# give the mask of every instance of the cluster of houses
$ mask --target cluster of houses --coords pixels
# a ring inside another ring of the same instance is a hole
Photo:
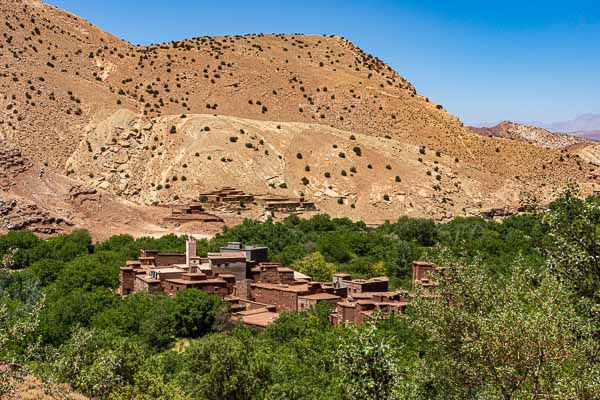
[[[186,289],[195,288],[220,297],[231,304],[232,319],[250,326],[264,328],[277,319],[282,312],[306,311],[319,303],[330,303],[334,308],[329,320],[335,325],[349,322],[361,324],[374,313],[385,315],[402,312],[415,294],[403,290],[389,291],[387,276],[369,279],[354,279],[348,274],[334,274],[331,282],[315,282],[311,277],[277,263],[268,262],[268,248],[233,242],[223,247],[216,253],[208,253],[206,257],[196,256],[196,241],[190,237],[186,243],[186,254],[167,254],[149,250],[142,250],[138,261],[129,261],[120,270],[120,295],[124,297],[135,292],[160,293],[171,295]],[[428,290],[435,285],[428,277],[435,268],[435,264],[424,262],[415,262],[413,266],[413,292],[419,287]]]

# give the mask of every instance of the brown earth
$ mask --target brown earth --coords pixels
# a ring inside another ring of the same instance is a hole
[[[348,216],[375,224],[404,214],[445,219],[457,215],[477,214],[483,208],[518,206],[520,192],[529,192],[546,201],[570,178],[578,182],[587,194],[599,184],[596,166],[563,149],[545,148],[503,138],[482,136],[464,127],[458,119],[416,91],[412,85],[376,57],[366,54],[346,39],[336,36],[262,35],[199,38],[150,46],[134,46],[103,31],[78,17],[35,0],[0,1],[2,40],[0,47],[0,136],[17,146],[30,159],[59,175],[140,205],[146,212],[152,205],[186,201],[201,192],[228,185],[250,192],[302,196],[315,201],[319,209],[335,216]],[[26,201],[35,193],[35,179],[23,184],[32,185]],[[116,217],[112,231],[121,230]]]
[[[161,221],[169,212],[165,208],[142,206],[58,173],[51,168],[41,166],[22,157],[19,150],[0,139],[0,234],[11,230],[28,229],[43,237],[63,233],[82,228],[88,229],[96,240],[105,239],[115,234],[123,233],[135,236],[159,236],[171,233],[211,234],[221,230],[222,225],[207,227],[186,226],[180,227],[166,225]]]

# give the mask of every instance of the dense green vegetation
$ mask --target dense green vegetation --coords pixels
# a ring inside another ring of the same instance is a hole
[[[173,297],[136,294],[121,300],[113,291],[118,285],[118,269],[127,260],[137,257],[141,248],[183,252],[186,238],[170,235],[159,239],[118,236],[94,245],[88,233],[81,231],[43,241],[28,232],[13,232],[0,237],[0,358],[4,364],[20,365],[48,382],[66,383],[87,396],[114,399],[561,399],[592,399],[600,397],[599,345],[600,273],[600,204],[597,199],[580,200],[569,190],[546,211],[511,217],[499,223],[478,218],[458,218],[445,224],[407,217],[374,229],[348,220],[317,216],[308,220],[291,217],[280,223],[247,221],[211,240],[198,242],[198,253],[204,254],[231,240],[269,246],[271,258],[323,280],[337,270],[363,277],[387,274],[395,286],[409,288],[412,260],[432,259],[445,267],[438,277],[438,297],[416,299],[406,314],[387,320],[376,319],[365,326],[331,327],[328,321],[329,308],[323,306],[306,313],[283,314],[272,326],[261,332],[231,324],[226,303],[197,290],[187,290]],[[0,397],[9,391],[15,369],[2,368]]]

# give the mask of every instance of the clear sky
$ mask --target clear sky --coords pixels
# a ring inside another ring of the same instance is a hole
[[[227,1],[183,0],[47,0],[52,4],[77,14],[116,35],[136,44],[147,44],[207,35],[229,35],[251,33],[294,33],[339,34],[349,39],[366,51],[382,59],[415,85],[419,92],[444,105],[446,109],[468,123],[505,120],[550,122],[569,119],[586,112],[600,113],[600,0],[477,0],[426,0],[394,1],[373,0],[291,1],[283,0]]]

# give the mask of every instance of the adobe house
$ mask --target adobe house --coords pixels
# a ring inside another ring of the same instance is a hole
[[[200,202],[193,202],[189,205],[185,206],[175,205],[171,205],[171,216],[163,218],[166,221],[170,221],[182,223],[193,221],[206,222],[223,222],[222,218],[216,215],[206,212]]]
[[[381,292],[363,293],[354,298],[344,300],[337,303],[335,311],[330,316],[330,320],[335,326],[345,323],[363,324],[376,313],[384,317],[388,317],[393,314],[403,313],[409,303],[408,292],[404,291],[397,292]]]
[[[195,288],[220,297],[223,298],[232,293],[233,289],[234,277],[230,275],[223,277],[219,276],[215,278],[210,279],[203,273],[199,272],[197,273],[186,273],[182,274],[181,278],[169,279],[165,280],[163,287],[164,287],[164,292],[169,295],[174,295],[178,292],[186,289]]]
[[[208,253],[207,257],[209,262],[209,265],[213,273],[217,275],[224,274],[234,274],[236,282],[247,278],[249,274],[247,263],[246,253],[242,252],[225,252],[223,253]]]
[[[166,254],[153,250],[141,250],[140,253],[139,261],[128,261],[125,266],[120,268],[119,280],[120,278],[119,294],[123,297],[138,291],[155,292],[163,290],[161,284],[167,279],[179,278],[183,273],[198,270],[201,260],[196,254],[196,243],[193,238],[189,238],[186,242],[186,254],[170,253]]]
[[[245,311],[241,311],[233,315],[232,316],[232,320],[241,322],[245,325],[260,329],[260,330],[264,329],[274,322],[278,318],[280,314],[276,312],[270,310],[266,308],[261,308],[257,309],[249,310]]]
[[[431,281],[430,277],[432,273],[437,272],[437,267],[433,262],[413,261],[412,287],[412,291],[416,291],[421,288],[428,290],[435,286],[435,283]]]
[[[298,298],[298,311],[306,311],[311,309],[320,303],[328,303],[334,305],[341,300],[341,297],[333,294],[325,293],[314,293],[316,294],[300,296]]]
[[[304,296],[320,292],[320,284],[312,282],[311,283],[294,285],[273,284],[263,283],[251,283],[252,300],[257,302],[277,305],[277,312],[285,312],[283,311],[293,312],[298,311],[298,300],[299,296]]]
[[[332,275],[332,283],[334,288],[346,288],[347,290],[348,296],[368,292],[386,292],[388,289],[389,279],[386,277],[377,277],[366,280],[364,279],[352,279],[351,274],[340,273]]]
[[[231,187],[224,187],[220,189],[210,192],[200,194],[199,198],[201,202],[217,204],[222,203],[230,203],[237,202],[241,203],[252,202],[254,201],[254,196],[250,194],[244,192]]]
[[[119,278],[120,284],[119,289],[119,293],[122,298],[134,292],[135,291],[134,286],[135,286],[136,274],[143,270],[139,261],[127,261],[126,266],[120,268],[120,273]]]
[[[283,267],[283,265],[279,263],[268,263],[262,262],[258,266],[251,268],[251,277],[254,282],[261,283],[286,284],[293,284],[295,280],[295,271],[289,268]]]
[[[260,246],[251,246],[245,245],[240,242],[229,242],[227,245],[220,248],[220,252],[223,253],[236,252],[234,253],[243,252],[246,254],[246,260],[251,261],[257,263],[264,262],[268,262],[268,248]]]

